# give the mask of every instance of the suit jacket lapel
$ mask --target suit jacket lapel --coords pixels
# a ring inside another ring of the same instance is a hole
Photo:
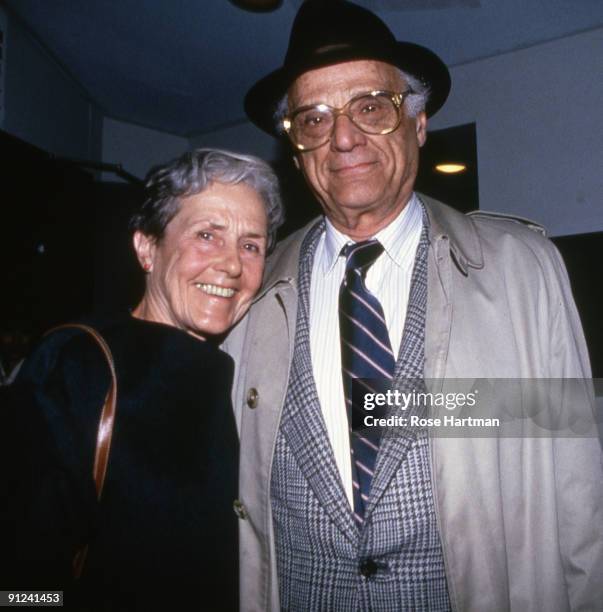
[[[301,251],[298,287],[299,292],[294,354],[291,369],[289,389],[286,403],[281,422],[281,429],[298,463],[300,469],[308,481],[321,505],[344,534],[353,541],[358,533],[335,460],[322,414],[312,370],[309,330],[309,301],[311,274],[315,249],[324,227],[324,222],[314,227],[305,238]]]

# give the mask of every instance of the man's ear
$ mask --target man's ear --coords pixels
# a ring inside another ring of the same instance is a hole
[[[417,141],[420,148],[425,144],[427,136],[427,118],[425,112],[421,111],[416,118],[416,125]]]
[[[140,231],[135,231],[133,238],[133,243],[139,263],[145,272],[149,272],[152,270],[156,246],[155,238],[147,236],[147,235]]]

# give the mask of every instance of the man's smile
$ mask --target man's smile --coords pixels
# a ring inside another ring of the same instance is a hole
[[[339,165],[331,168],[331,172],[339,176],[352,176],[360,174],[364,174],[373,170],[377,162],[370,161],[364,162],[352,163],[344,165]]]

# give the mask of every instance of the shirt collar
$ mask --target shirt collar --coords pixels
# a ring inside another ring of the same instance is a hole
[[[351,242],[350,238],[342,233],[334,227],[330,220],[326,217],[325,222],[325,226],[324,247],[322,265],[322,271],[325,275],[331,272],[340,254],[342,249],[347,243]]]
[[[385,253],[400,267],[402,266],[407,252],[414,242],[412,238],[415,233],[420,233],[422,225],[422,213],[421,206],[414,192],[408,203],[390,224],[377,233],[374,237],[380,241],[384,248]],[[327,217],[325,226],[324,247],[322,266],[323,274],[328,274],[334,267],[343,247],[347,244],[353,242],[350,238],[335,228]]]

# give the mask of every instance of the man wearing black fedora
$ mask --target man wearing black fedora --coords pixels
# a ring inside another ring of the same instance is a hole
[[[425,141],[427,121],[444,103],[451,88],[448,69],[432,51],[397,39],[376,15],[347,1],[306,0],[295,19],[284,64],[252,87],[244,102],[249,117],[261,130],[290,139],[297,164],[324,209],[324,215],[281,243],[268,263],[263,287],[249,315],[226,342],[238,361],[234,398],[241,437],[240,495],[234,507],[241,520],[241,605],[244,610],[392,610],[533,611],[601,610],[603,599],[603,511],[601,446],[596,438],[465,436],[443,437],[424,427],[403,425],[380,433],[357,427],[360,410],[350,392],[352,379],[382,381],[404,389],[436,391],[453,379],[590,378],[590,368],[584,339],[562,260],[539,226],[493,214],[464,215],[413,191],[421,147]]]

